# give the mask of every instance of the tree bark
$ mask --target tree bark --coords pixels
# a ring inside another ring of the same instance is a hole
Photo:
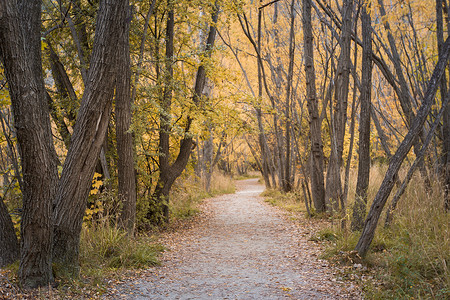
[[[5,266],[14,262],[18,259],[20,254],[20,250],[18,241],[11,218],[9,214],[6,205],[0,197],[0,261],[0,268],[5,267]]]
[[[393,187],[397,173],[400,168],[402,163],[422,129],[431,108],[440,80],[448,62],[450,51],[450,38],[448,38],[443,46],[441,55],[430,79],[421,105],[415,117],[407,134],[392,158],[383,181],[374,200],[365,222],[363,230],[355,249],[361,256],[365,256],[373,239],[380,215]]]
[[[117,42],[125,24],[128,1],[108,0],[102,0],[99,7],[93,49],[86,87],[83,97],[72,137],[72,141],[64,164],[55,202],[54,219],[54,249],[53,253],[54,259],[67,273],[75,275],[79,273],[78,259],[80,235],[85,206],[89,192],[96,162],[101,150],[108,125],[112,108],[112,101],[117,70],[116,66],[117,54]]]
[[[131,94],[131,73],[130,60],[129,33],[130,23],[132,16],[132,8],[128,6],[125,26],[123,27],[118,45],[118,54],[117,65],[118,71],[116,85],[115,105],[117,150],[118,158],[117,164],[118,174],[118,197],[122,204],[120,219],[121,226],[127,230],[128,234],[132,235],[134,231],[136,211],[136,178],[134,165],[134,153],[133,134],[129,131],[132,123]]]
[[[314,62],[314,53],[311,14],[311,0],[303,0],[303,19],[304,41],[304,55],[305,65],[306,87],[306,93],[308,110],[309,114],[310,138],[311,155],[310,156],[311,172],[311,181],[312,197],[316,211],[321,212],[326,211],[324,179],[323,168],[323,148],[321,130],[321,123],[319,115],[318,103],[316,93]]]
[[[11,0],[3,2],[0,11],[0,29],[1,49],[0,53],[5,67],[5,74],[8,82],[16,130],[17,140],[20,146],[23,178],[24,183],[23,196],[23,210],[21,228],[21,260],[19,270],[19,278],[22,285],[28,288],[46,285],[53,280],[51,268],[51,205],[58,177],[50,124],[45,87],[42,75],[40,31],[41,1],[21,1]]]
[[[353,231],[361,230],[363,226],[363,221],[366,213],[367,197],[367,192],[369,184],[370,164],[370,118],[371,104],[372,74],[372,35],[371,18],[367,11],[365,4],[362,4],[361,12],[362,30],[363,44],[361,90],[360,103],[361,103],[360,114],[359,137],[359,156],[357,182],[356,189],[355,202],[353,208],[353,215],[351,226]]]
[[[442,130],[443,144],[442,142],[441,167],[441,174],[444,186],[444,206],[446,210],[450,210],[450,105],[447,104],[444,108],[444,113]],[[437,31],[437,35],[439,55],[440,57],[442,50],[442,46],[444,42],[443,6],[443,0],[436,0]],[[441,101],[443,102],[447,95],[448,91],[446,76],[445,72],[441,80],[440,87]]]

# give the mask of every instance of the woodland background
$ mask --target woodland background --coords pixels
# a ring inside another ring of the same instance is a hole
[[[80,253],[97,230],[108,230],[139,247],[144,233],[195,213],[195,201],[203,195],[233,190],[228,177],[245,175],[252,170],[259,171],[270,194],[281,190],[278,201],[291,201],[311,216],[330,218],[335,226],[323,235],[334,242],[334,254],[344,251],[388,267],[391,285],[401,295],[445,297],[449,292],[449,261],[450,111],[448,101],[449,16],[450,8],[447,0],[425,1],[414,0],[392,1],[375,0],[183,1],[44,0],[40,1],[4,0],[0,8],[1,65],[0,74],[0,166],[2,188],[0,206],[0,266],[19,260],[18,277],[23,287],[45,286],[56,277],[77,276],[80,271]],[[154,249],[150,249],[149,258],[145,263],[154,262]],[[375,235],[378,222],[385,226]]]

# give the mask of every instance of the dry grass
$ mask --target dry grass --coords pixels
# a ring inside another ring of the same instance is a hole
[[[366,284],[366,291],[368,299],[450,299],[450,271],[448,265],[450,261],[450,215],[443,210],[443,192],[437,177],[432,179],[433,184],[431,193],[426,192],[422,178],[416,173],[398,204],[392,225],[388,228],[384,228],[385,213],[391,201],[388,201],[381,216],[376,234],[371,246],[371,251],[364,262],[377,272],[376,279],[382,286]],[[337,240],[331,242],[325,256],[336,259],[340,254],[353,250],[359,238],[360,233],[353,233],[339,225],[335,225],[327,231],[332,231]],[[375,166],[371,170],[370,179],[368,211],[384,177],[386,166]],[[356,172],[352,171],[350,179],[349,194],[349,208],[352,207],[356,182]],[[400,170],[400,178],[405,178],[406,170]],[[346,215],[348,221],[352,211],[348,209]],[[396,193],[395,188],[391,195]]]
[[[198,213],[198,206],[203,199],[222,194],[235,193],[235,188],[233,179],[219,172],[214,172],[211,181],[211,190],[209,193],[205,191],[201,181],[194,176],[191,176],[179,179],[173,189],[170,201],[171,217],[175,220],[186,219]]]
[[[379,221],[379,225],[368,256],[363,260],[352,252],[360,236],[360,232],[350,232],[349,227],[356,186],[357,170],[351,170],[350,175],[347,209],[345,214],[331,216],[325,214],[319,217],[326,218],[331,221],[329,226],[318,233],[314,240],[329,243],[323,257],[342,264],[341,268],[344,276],[361,282],[367,299],[450,299],[450,272],[449,268],[450,258],[450,214],[445,212],[443,208],[443,193],[438,178],[432,178],[433,185],[431,193],[427,193],[419,173],[414,177],[399,202],[394,217],[392,225],[388,228],[384,228],[385,213],[391,201],[388,201]],[[294,213],[304,213],[305,209],[303,197],[300,193],[283,194],[277,191],[270,190],[265,192],[266,201]],[[377,192],[387,169],[386,165],[376,165],[371,168],[367,212]],[[400,179],[405,177],[407,169],[403,169],[399,173]],[[358,263],[362,263],[364,267],[360,268]],[[395,187],[391,197],[395,194]]]

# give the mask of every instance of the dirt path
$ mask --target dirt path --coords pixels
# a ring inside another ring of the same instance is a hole
[[[320,253],[319,245],[307,240],[311,233],[311,228],[287,220],[283,213],[265,203],[259,195],[263,190],[263,186],[253,179],[238,182],[238,190],[236,194],[219,196],[206,201],[204,208],[206,215],[202,222],[192,228],[164,236],[171,250],[163,256],[163,266],[149,270],[145,277],[120,288],[117,294],[110,297],[117,299],[360,299],[358,289],[350,283],[336,281],[335,271],[326,262],[317,258]]]

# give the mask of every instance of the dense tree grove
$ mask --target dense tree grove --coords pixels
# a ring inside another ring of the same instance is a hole
[[[0,170],[1,174],[0,215],[0,268],[20,258],[19,279],[25,287],[45,286],[53,281],[52,265],[75,276],[79,273],[80,234],[83,226],[96,226],[87,221],[102,214],[111,216],[111,221],[132,236],[136,231],[167,225],[171,217],[171,192],[178,178],[192,178],[210,192],[213,171],[242,175],[250,168],[259,171],[267,188],[300,192],[313,212],[337,216],[351,222],[351,229],[362,233],[356,248],[362,257],[367,253],[380,217],[392,190],[398,189],[389,209],[386,225],[393,219],[396,206],[415,169],[419,169],[420,183],[432,194],[433,177],[439,179],[442,210],[450,210],[450,121],[448,60],[450,55],[449,20],[450,5],[449,1],[319,0],[232,1],[210,0],[97,0],[0,0]],[[376,164],[388,165],[385,177],[374,199],[369,199],[370,167]],[[356,192],[349,196],[349,172],[357,170]],[[414,162],[407,176],[402,179],[398,172],[406,160]]]

